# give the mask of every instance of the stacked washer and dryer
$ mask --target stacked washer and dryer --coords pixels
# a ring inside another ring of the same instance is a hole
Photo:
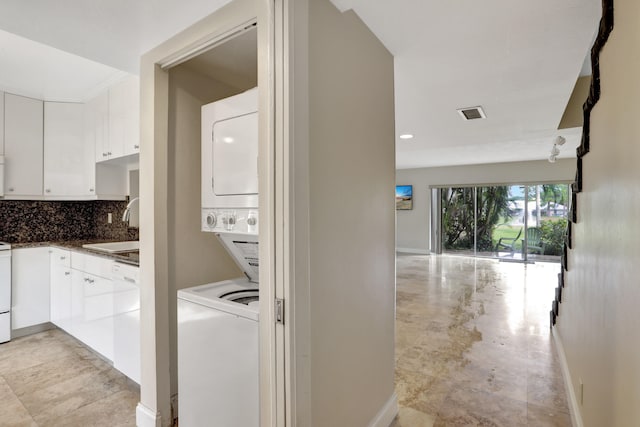
[[[237,95],[202,106],[202,231],[214,233],[245,274],[240,278],[202,285],[178,291],[178,398],[180,427],[222,426],[237,426],[250,427],[259,425],[259,324],[258,295],[259,272],[258,239],[258,96],[257,87]]]

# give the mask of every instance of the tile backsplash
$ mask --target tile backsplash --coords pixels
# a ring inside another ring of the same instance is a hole
[[[138,228],[128,228],[127,223],[121,221],[122,215],[127,205],[127,201],[32,201],[0,200],[0,240],[12,243],[22,243],[52,241],[87,240],[138,240]],[[112,214],[112,224],[107,221],[109,212]]]

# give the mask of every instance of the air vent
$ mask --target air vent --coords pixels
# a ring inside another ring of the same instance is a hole
[[[456,111],[462,116],[464,120],[469,120],[482,119],[487,118],[481,106],[471,107],[459,109]]]

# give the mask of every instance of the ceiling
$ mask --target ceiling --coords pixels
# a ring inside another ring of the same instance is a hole
[[[556,131],[593,39],[600,14],[599,0],[540,0],[533,2],[514,2],[510,0],[462,0],[446,1],[424,0],[331,0],[342,10],[353,9],[395,57],[396,127],[398,135],[409,132],[415,136],[412,140],[397,140],[397,167],[404,168],[546,159],[557,134],[565,136],[568,142],[561,148],[561,157],[573,157],[580,138],[580,129]],[[0,6],[0,45],[0,88],[50,100],[84,100],[91,86],[100,86],[124,72],[137,74],[141,55],[185,28],[226,4],[230,0],[191,0],[184,2],[165,0],[130,1],[126,0],[28,0],[3,0]],[[464,122],[455,109],[479,105],[485,109],[487,119]],[[44,53],[45,46],[54,47],[51,53]]]

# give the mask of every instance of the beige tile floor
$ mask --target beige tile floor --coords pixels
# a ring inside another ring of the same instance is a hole
[[[540,263],[530,265],[503,263],[494,260],[452,256],[420,256],[399,254],[397,262],[396,386],[401,410],[392,427],[471,426],[570,426],[571,422],[556,350],[549,329],[549,313],[560,264]]]
[[[570,426],[567,404],[555,349],[549,333],[548,312],[557,280],[558,264],[526,265],[463,257],[399,255],[398,260],[396,343],[396,385],[401,411],[392,427],[471,426]],[[135,407],[139,399],[138,387],[73,338],[58,330],[51,330],[0,345],[0,426],[135,426]]]
[[[75,426],[92,427],[105,426],[114,427],[135,425],[135,408],[139,400],[139,387],[76,340],[60,330],[54,329],[18,339],[0,345],[0,426]]]

